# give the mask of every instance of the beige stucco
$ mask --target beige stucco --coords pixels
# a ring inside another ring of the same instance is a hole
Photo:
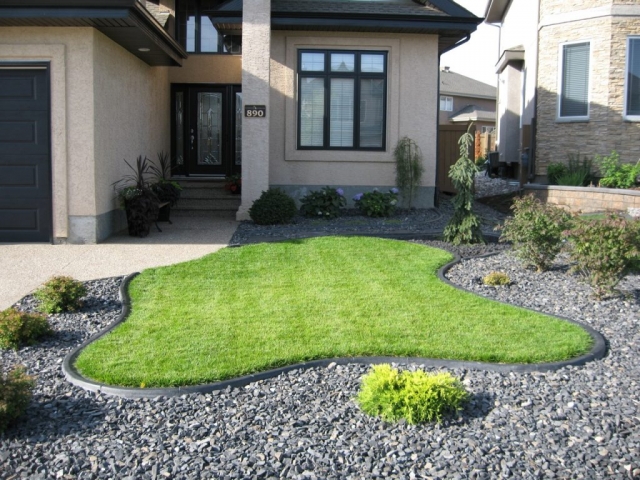
[[[415,140],[423,151],[425,171],[422,186],[435,186],[438,69],[437,36],[418,35],[356,34],[343,33],[338,37],[331,33],[313,32],[285,32],[273,31],[272,36],[271,59],[271,118],[278,121],[271,121],[270,164],[270,184],[281,185],[394,186],[395,181],[393,150],[399,138],[406,135]],[[296,111],[296,53],[299,48],[320,48],[388,51],[387,123],[386,150],[382,152],[319,151],[297,150],[296,139],[297,118]]]
[[[169,148],[168,79],[166,68],[151,68],[92,28],[24,28],[2,27],[0,31],[0,61],[24,62],[33,61],[46,61],[50,63],[51,81],[51,135],[53,202],[53,236],[57,241],[94,242],[109,234],[109,226],[98,224],[112,221],[109,216],[117,206],[110,185],[125,173],[123,158],[134,160],[137,155],[154,155],[158,151]]]
[[[169,79],[171,83],[196,83],[219,84],[240,84],[242,80],[242,56],[238,55],[191,54],[188,58],[184,60],[181,67],[169,67]]]

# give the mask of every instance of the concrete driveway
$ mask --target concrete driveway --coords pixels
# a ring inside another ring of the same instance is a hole
[[[54,275],[67,275],[80,280],[88,280],[123,275],[149,268],[177,263],[198,258],[227,246],[239,222],[226,218],[204,217],[176,217],[172,218],[173,224],[159,223],[162,232],[158,232],[153,225],[149,237],[143,238],[130,237],[125,234],[112,237],[104,243],[93,245],[6,244],[0,244],[0,309],[5,309],[27,294],[33,291]]]

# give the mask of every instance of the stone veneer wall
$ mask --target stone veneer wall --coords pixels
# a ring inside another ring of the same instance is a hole
[[[525,193],[530,194],[547,203],[560,206],[574,213],[590,213],[612,211],[626,213],[631,209],[640,209],[640,190],[629,190],[589,187],[550,186],[544,185],[528,184],[523,186]]]
[[[538,74],[538,116],[536,174],[545,176],[547,165],[551,162],[567,162],[567,154],[578,153],[590,156],[609,154],[613,149],[617,150],[623,162],[636,163],[640,154],[640,123],[627,121],[623,118],[627,39],[629,35],[640,35],[640,17],[605,16],[590,19],[547,25],[540,29],[539,69]],[[591,41],[590,100],[589,120],[576,122],[557,122],[558,98],[559,44],[574,41]],[[611,0],[541,0],[541,21],[543,25],[556,14],[565,14],[574,11],[613,5]],[[614,0],[616,5],[636,5],[636,0]]]

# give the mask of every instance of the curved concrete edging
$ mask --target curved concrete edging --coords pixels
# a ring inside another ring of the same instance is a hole
[[[567,361],[531,364],[501,364],[415,357],[350,357],[323,359],[290,365],[215,383],[194,386],[163,388],[138,388],[113,386],[93,381],[82,376],[76,369],[74,363],[80,353],[85,347],[108,333],[125,320],[131,309],[127,288],[130,282],[139,273],[134,273],[126,277],[121,284],[119,294],[123,307],[121,313],[113,323],[75,348],[65,357],[62,367],[65,377],[70,383],[89,391],[126,398],[152,398],[160,396],[176,396],[193,393],[208,393],[229,388],[239,388],[257,381],[269,379],[294,370],[303,370],[320,367],[326,367],[332,364],[343,365],[355,363],[369,365],[384,363],[397,363],[410,364],[428,367],[459,368],[503,372],[517,372],[552,371],[568,366],[580,366],[590,361],[601,359],[607,354],[606,341],[601,334],[589,326],[577,321],[553,315],[548,315],[578,325],[589,333],[593,340],[593,347],[589,353]],[[437,274],[441,281],[458,289],[477,294],[454,284],[445,277],[447,271],[462,260],[456,255],[454,260],[438,270]],[[511,304],[494,300],[512,306]],[[421,238],[425,238],[424,233]]]

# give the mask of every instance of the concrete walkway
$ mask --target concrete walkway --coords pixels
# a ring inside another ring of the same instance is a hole
[[[6,244],[0,244],[0,309],[7,308],[24,296],[37,288],[54,275],[67,275],[80,280],[88,280],[123,275],[152,267],[173,264],[201,257],[226,246],[239,223],[228,218],[202,217],[176,217],[172,218],[173,224],[159,223],[162,232],[158,232],[153,225],[149,237],[143,238],[130,237],[125,234],[112,237],[104,243],[93,245]]]

